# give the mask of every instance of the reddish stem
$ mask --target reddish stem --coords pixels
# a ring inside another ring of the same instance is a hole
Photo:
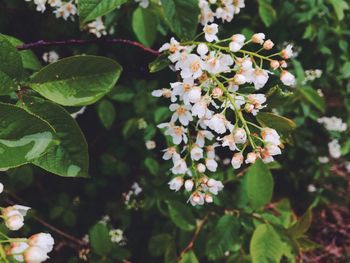
[[[68,39],[70,40],[50,41],[40,40],[36,42],[21,45],[17,46],[18,51],[19,50],[25,50],[37,48],[41,47],[54,46],[76,45],[82,45],[92,43],[105,43],[120,44],[124,44],[134,46],[139,48],[143,50],[156,56],[159,56],[160,53],[156,50],[146,47],[143,45],[141,43],[125,39],[98,39],[90,40],[72,39]]]

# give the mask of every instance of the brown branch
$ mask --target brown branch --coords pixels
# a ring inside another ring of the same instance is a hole
[[[49,41],[41,40],[31,43],[24,44],[17,46],[18,51],[19,50],[24,50],[33,49],[41,47],[56,46],[80,45],[99,43],[121,44],[124,44],[134,46],[139,48],[146,52],[150,53],[158,57],[160,53],[158,51],[151,48],[146,47],[143,45],[141,43],[125,39],[96,39],[90,40],[74,39],[70,39],[68,40]]]

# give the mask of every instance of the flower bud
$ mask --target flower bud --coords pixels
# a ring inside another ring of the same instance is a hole
[[[188,94],[189,101],[192,103],[198,103],[196,102],[200,101],[201,97],[201,88],[199,87],[195,87],[191,88],[191,89]]]
[[[285,70],[281,73],[280,79],[284,85],[289,86],[295,86],[296,82],[294,75],[293,75],[289,72]]]
[[[251,152],[247,154],[247,157],[245,163],[255,163],[258,158],[259,157],[257,153],[253,152]]]
[[[191,191],[192,191],[194,184],[195,183],[191,180],[186,180],[184,185],[186,190],[190,192]]]
[[[172,190],[179,191],[183,184],[183,180],[184,181],[182,177],[179,176],[174,178],[167,184],[169,184],[169,188]]]
[[[237,74],[234,76],[234,80],[235,84],[240,85],[242,85],[246,83],[246,77],[242,74]]]
[[[242,154],[243,153],[235,153],[232,158],[231,163],[233,168],[235,169],[239,169],[241,166],[243,162],[244,158]]]
[[[265,35],[264,33],[257,33],[253,35],[251,40],[252,40],[253,43],[262,44],[264,43]]]
[[[200,173],[204,173],[206,170],[206,166],[204,164],[200,163],[197,165],[197,171]]]
[[[280,61],[280,66],[283,68],[287,68],[287,64],[285,60],[281,60],[283,61]]]
[[[269,39],[265,41],[263,45],[263,48],[266,50],[271,50],[273,48],[274,44],[270,39]]]
[[[205,196],[205,201],[208,203],[212,203],[213,201],[213,197],[209,194],[207,193]]]
[[[293,49],[292,51],[293,46],[292,45],[288,45],[286,48],[281,51],[281,57],[284,59],[288,59],[292,57],[293,55]]]
[[[218,87],[215,87],[212,92],[212,96],[215,98],[219,98],[223,95],[223,91]]]
[[[277,60],[272,60],[270,63],[270,67],[275,70],[279,68],[280,64]]]
[[[47,253],[48,253],[53,250],[54,240],[50,234],[46,233],[39,233],[34,235],[33,235],[29,238],[28,243],[31,246],[36,246],[41,248]]]
[[[207,54],[209,50],[208,51],[208,46],[206,44],[202,43],[200,43],[197,48],[197,53],[201,56],[203,56]]]
[[[233,131],[233,136],[235,143],[242,144],[244,144],[245,143],[247,139],[247,135],[244,129],[242,128],[238,128]]]
[[[6,227],[11,230],[14,231],[16,231],[23,227],[24,223],[24,221],[23,216],[19,215],[14,215],[7,218],[6,217],[5,223]]]
[[[29,247],[24,253],[24,259],[26,263],[38,263],[43,262],[49,258],[46,252],[41,248],[36,246],[31,246],[33,247]]]

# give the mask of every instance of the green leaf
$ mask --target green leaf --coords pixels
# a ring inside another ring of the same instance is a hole
[[[155,123],[160,123],[164,121],[171,116],[171,112],[168,107],[160,107],[156,109],[154,113],[154,117]]]
[[[343,20],[345,15],[344,14],[345,10],[348,10],[350,8],[348,3],[346,1],[342,0],[329,0],[333,7],[335,11],[337,17],[339,21]]]
[[[299,247],[302,251],[308,251],[316,249],[322,247],[319,244],[314,242],[306,237],[303,236],[303,237],[298,238],[296,241]]]
[[[170,201],[172,202],[168,202],[168,209],[170,218],[173,222],[176,225],[180,228],[185,231],[193,231],[195,228],[195,219],[193,215],[189,206],[185,204],[175,201]]]
[[[345,80],[346,79],[350,77],[350,61],[347,61],[347,62],[343,64],[341,70],[342,76]]]
[[[270,1],[266,0],[258,0],[259,8],[259,15],[265,25],[266,26],[268,27],[272,25],[275,20],[276,22],[277,15],[275,10],[271,4]]]
[[[40,62],[34,53],[30,50],[22,50],[24,51],[19,51],[20,56],[21,55],[23,66],[25,69],[34,70],[39,70],[42,66]],[[14,37],[6,35],[4,35],[13,46],[19,46],[25,43],[22,42],[22,41]]]
[[[167,234],[158,234],[160,235],[152,236],[151,238],[148,245],[148,249],[151,255],[155,257],[160,256],[165,253],[165,252],[167,248],[173,240],[173,238],[171,235]]]
[[[115,109],[113,105],[110,101],[106,100],[103,100],[99,102],[97,106],[97,112],[100,119],[103,125],[106,129],[109,129],[112,125],[116,117],[116,114]]]
[[[76,122],[65,109],[58,105],[46,100],[34,97],[23,96],[23,100],[25,104],[23,106],[29,111],[39,116],[50,124],[56,130],[57,136],[60,141],[60,144],[53,147],[41,157],[33,162],[36,165],[54,174],[67,177],[88,177],[88,172],[89,160],[87,143],[83,134]]]
[[[237,238],[239,234],[238,232],[240,226],[237,217],[230,215],[223,215],[219,220],[216,226],[208,236],[208,241],[206,247],[206,254],[210,260],[215,260],[223,257],[226,251],[231,251],[233,248],[239,241]]]
[[[144,162],[145,165],[149,172],[153,175],[157,175],[159,172],[160,168],[158,162],[154,159],[150,157],[147,157]]]
[[[193,251],[194,250],[189,250],[183,254],[181,259],[179,263],[197,263],[199,262],[197,258],[197,257]]]
[[[258,209],[270,202],[272,197],[274,184],[272,175],[267,166],[263,163],[261,159],[259,159],[250,167],[245,175],[245,179],[244,185],[246,193],[247,193],[248,201],[253,209]]]
[[[122,70],[121,66],[113,60],[107,58],[95,56],[75,56],[60,60],[45,67],[37,73],[33,75],[29,86],[46,98],[64,106],[79,106],[92,104],[98,100],[111,90],[119,78]]]
[[[252,259],[252,263],[279,263],[281,259],[283,253],[282,253],[284,245],[280,238],[272,226],[265,224],[260,224],[255,230],[253,234],[252,238],[250,242],[250,252]]]
[[[12,79],[19,79],[22,77],[23,69],[22,60],[21,56],[17,50],[15,46],[13,46],[6,36],[1,34],[0,35],[0,71],[4,72],[6,74]]]
[[[293,121],[285,117],[277,115],[272,113],[266,112],[259,112],[256,117],[258,122],[263,126],[265,127],[269,127],[275,129],[279,133],[283,135],[287,136],[295,129],[296,125]]]
[[[168,66],[169,66],[170,62],[169,58],[168,60],[168,55],[164,53],[165,54],[162,54],[149,64],[149,69],[150,73],[154,73],[160,71]]]
[[[109,235],[109,231],[106,225],[102,223],[97,223],[90,229],[89,234],[90,243],[94,252],[101,256],[105,256],[111,251],[112,247],[112,243]]]
[[[294,237],[294,238],[298,238],[304,235],[310,227],[311,226],[312,218],[312,209],[310,208],[308,208],[304,215],[298,219],[298,221],[288,229],[288,233]]]
[[[132,18],[132,28],[139,41],[143,44],[148,47],[152,46],[155,40],[157,31],[158,18],[155,13],[147,9],[138,7],[133,13]]]
[[[32,162],[47,152],[53,145],[58,143],[55,137],[55,130],[49,123],[39,117],[24,110],[14,105],[2,103],[0,103],[0,169],[6,169],[15,167]]]
[[[16,90],[16,83],[5,73],[1,71],[0,72],[0,95],[6,95]]]
[[[326,112],[325,111],[326,106],[324,98],[319,95],[317,91],[309,87],[305,87],[303,88],[297,89],[297,93],[300,94],[301,97],[309,103],[316,107],[316,108],[322,112]]]
[[[198,5],[198,0],[161,0],[164,11],[165,17],[172,31],[181,39],[186,40],[190,40],[195,36],[198,24],[198,19],[200,12]]]
[[[127,0],[80,0],[78,3],[78,9],[80,20],[80,25],[82,26],[88,22],[96,19],[97,18],[107,14],[112,11],[119,7],[123,4],[127,2]]]
[[[293,94],[292,92],[286,92],[281,89],[278,85],[277,85],[269,89],[269,90],[266,95],[267,99],[267,104],[270,109],[275,108],[284,104]]]

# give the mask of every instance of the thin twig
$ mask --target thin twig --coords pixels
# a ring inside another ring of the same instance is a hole
[[[158,51],[151,48],[146,47],[140,43],[131,40],[123,39],[94,39],[90,40],[74,39],[69,39],[67,40],[49,41],[41,40],[31,43],[24,44],[17,46],[18,51],[19,50],[24,50],[33,49],[41,47],[56,46],[78,45],[81,45],[97,43],[124,44],[134,46],[139,48],[143,50],[156,56],[159,56],[160,53]]]

